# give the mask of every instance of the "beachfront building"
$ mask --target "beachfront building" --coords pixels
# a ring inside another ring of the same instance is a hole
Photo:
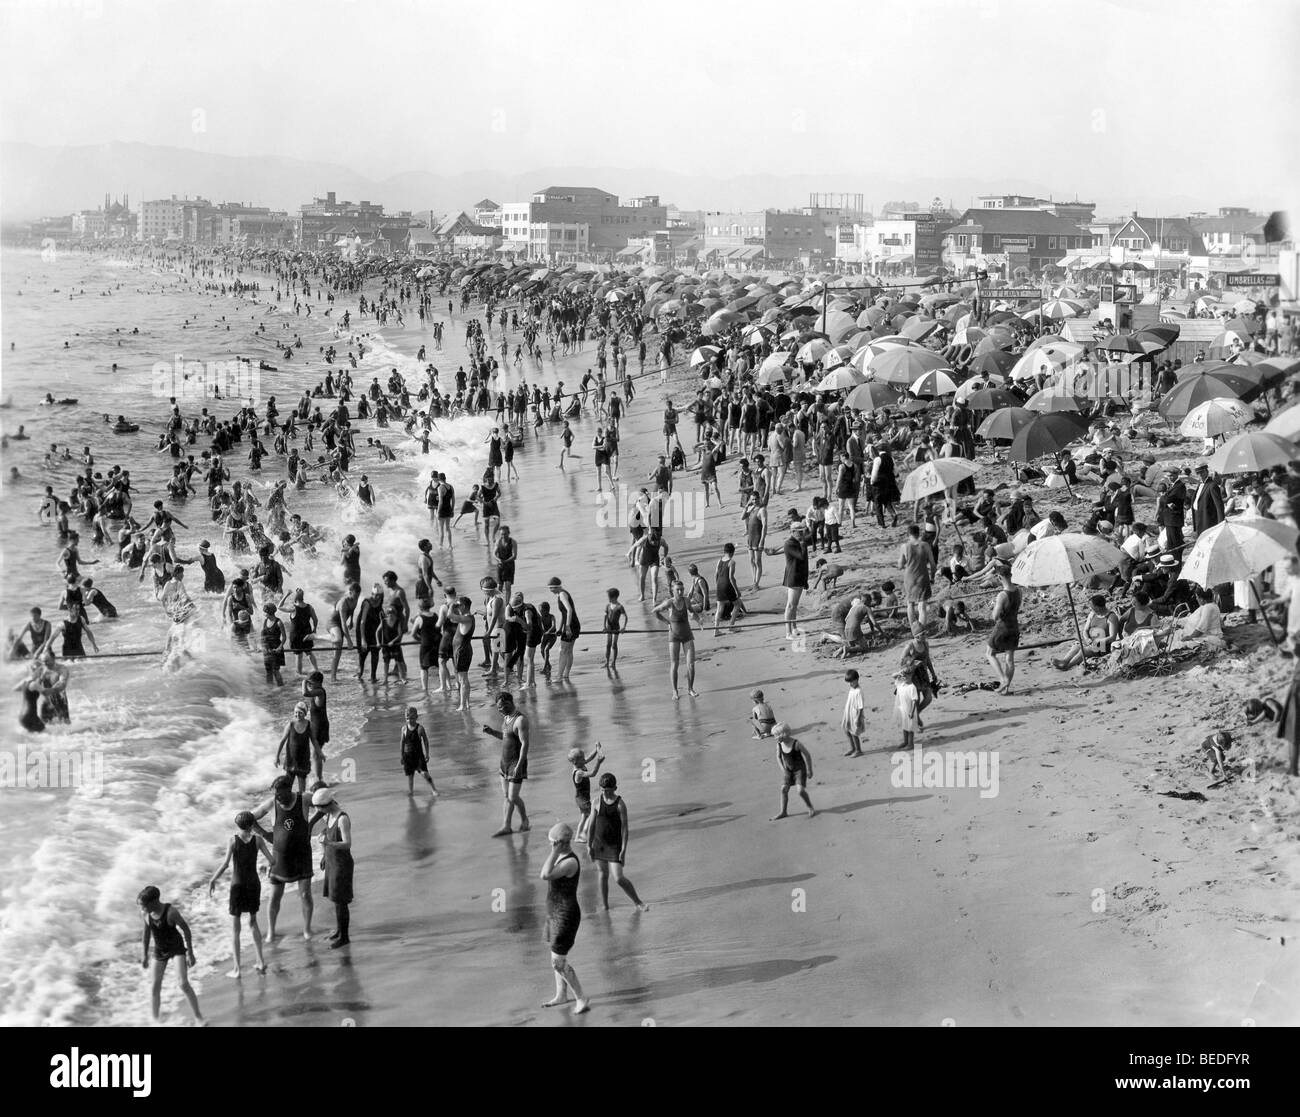
[[[85,240],[113,240],[136,239],[137,216],[129,210],[129,196],[125,196],[121,202],[114,202],[107,193],[100,209],[76,211],[71,217],[72,237]]]
[[[1275,263],[1277,252],[1269,243],[1266,228],[1268,219],[1266,215],[1256,214],[1243,207],[1222,207],[1216,217],[1205,216],[1189,218],[1188,223],[1204,243],[1210,268],[1215,271],[1221,266],[1247,269],[1263,261]],[[1266,271],[1276,271],[1276,267],[1265,267]]]
[[[703,258],[710,262],[743,264],[762,259],[769,263],[815,268],[828,267],[836,255],[836,233],[834,225],[828,229],[819,216],[802,212],[770,209],[761,211],[735,212],[709,211],[704,214]]]
[[[530,223],[527,259],[541,262],[556,263],[570,262],[589,253],[591,246],[591,225],[583,222],[541,221]]]
[[[977,205],[971,208],[982,210],[990,209],[1024,211],[1041,211],[1072,220],[1079,224],[1086,224],[1092,221],[1095,211],[1095,203],[1076,200],[1072,201],[1059,201],[1015,194],[1005,195],[982,195],[976,199]]]
[[[323,198],[316,198],[300,207],[299,224],[299,240],[302,247],[308,250],[331,249],[343,234],[348,234],[350,239],[359,236],[364,242],[378,237],[384,224],[384,210],[382,205],[365,200],[356,203],[337,200],[335,192],[331,191]]]
[[[205,198],[178,198],[174,194],[168,199],[147,200],[140,204],[138,228],[138,237],[142,242],[161,243],[168,240],[191,240],[189,234],[196,210],[210,210],[213,204]]]
[[[972,208],[966,210],[958,224],[941,232],[941,259],[943,265],[959,275],[972,268],[983,269],[1007,278],[1026,278],[1058,266],[1063,255],[1092,250],[1092,235],[1073,218],[1060,216],[1043,209],[1000,207]]]
[[[475,204],[469,212],[475,224],[482,227],[500,228],[501,206],[490,198],[483,198]]]

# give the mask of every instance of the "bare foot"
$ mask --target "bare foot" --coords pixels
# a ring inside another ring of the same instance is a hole
[[[589,999],[579,999],[575,1001],[572,1011],[575,1015],[583,1014],[589,1011],[590,1005]]]
[[[225,975],[229,978],[237,980],[241,978],[241,969],[237,966]]]
[[[509,827],[502,827],[491,835],[493,837],[498,837],[510,835],[514,831]]]
[[[644,912],[648,911],[650,906],[644,903],[639,903],[636,905],[638,912]]]
[[[784,812],[770,818],[769,821],[775,821],[787,818],[788,814]]]
[[[547,1008],[552,1007],[556,1007],[570,1002],[570,998],[566,995],[563,996],[557,997],[542,1003],[541,1007]]]
[[[260,974],[267,974],[267,966],[264,962],[256,965],[255,967],[255,971]]]
[[[807,813],[807,817],[810,819],[816,817],[816,811],[810,807]]]
[[[519,828],[519,832],[523,833],[529,831],[531,828],[531,822],[524,822]]]
[[[694,698],[698,698],[700,696],[698,692],[693,689],[689,689],[688,692],[689,695]]]

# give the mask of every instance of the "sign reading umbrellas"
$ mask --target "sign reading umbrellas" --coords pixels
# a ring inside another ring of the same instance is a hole
[[[1016,558],[1012,566],[1011,579],[1016,584],[1029,587],[1065,586],[1082,658],[1081,662],[1086,661],[1086,651],[1072,595],[1073,584],[1116,569],[1122,558],[1121,552],[1112,544],[1099,537],[1075,533],[1061,533],[1031,542]]]

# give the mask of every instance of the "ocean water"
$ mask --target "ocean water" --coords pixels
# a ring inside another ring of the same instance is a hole
[[[208,637],[201,662],[164,674],[156,655],[75,663],[69,689],[72,723],[32,735],[18,728],[14,688],[26,668],[5,663],[0,722],[10,763],[66,749],[102,766],[103,782],[87,778],[76,788],[0,787],[0,1024],[143,1023],[135,894],[148,881],[184,904],[199,941],[227,935],[228,915],[198,887],[214,868],[235,811],[264,792],[272,776],[275,745],[298,690],[290,656],[283,692],[266,694],[259,659],[231,648],[220,628],[218,597],[201,600],[201,627]],[[3,624],[6,630],[23,625],[33,604],[57,622],[59,542],[35,514],[45,483],[65,497],[88,446],[97,471],[114,463],[130,468],[137,497],[161,495],[173,460],[154,451],[169,404],[156,390],[155,363],[228,360],[236,355],[275,362],[278,371],[260,373],[260,399],[276,394],[282,413],[325,374],[318,348],[336,340],[333,319],[275,306],[266,274],[248,273],[265,291],[241,298],[204,291],[196,278],[151,261],[5,251],[0,277],[0,308],[3,312],[3,432],[12,436],[22,424],[30,440],[10,442],[3,455]],[[349,530],[361,540],[365,581],[392,566],[410,588],[417,539],[435,534],[419,495],[434,464],[448,474],[461,499],[482,472],[491,418],[472,417],[441,423],[429,458],[399,430],[363,430],[352,480],[365,470],[380,493],[375,510],[365,510],[322,485],[289,496],[290,509],[332,532],[314,560],[300,555],[287,584],[303,586],[322,619],[340,586],[336,541]],[[121,612],[119,620],[90,619],[105,651],[150,651],[162,648],[168,624],[149,587],[116,563],[110,547],[94,548],[83,529],[82,555],[102,562],[85,568]],[[400,345],[355,316],[353,330],[373,332],[354,378],[360,386],[396,367],[411,377],[420,367],[411,354],[423,339],[444,376],[465,360],[461,324],[448,325],[445,354],[434,353],[429,334],[412,330],[413,308]],[[338,700],[331,686],[327,779],[364,731],[366,703]],[[191,555],[209,515],[202,495],[171,509],[197,532],[182,533],[181,555]],[[480,554],[455,571],[471,594],[486,566]],[[400,460],[384,465],[364,445],[365,434],[383,438]],[[114,435],[103,415],[125,415],[142,426],[138,434]],[[295,361],[282,364],[272,340],[303,338]],[[265,490],[284,475],[282,460],[268,456],[259,482]],[[227,578],[237,565],[215,531],[209,535]],[[37,407],[46,392],[80,400],[76,407]],[[42,462],[48,445],[73,448],[73,461]],[[207,403],[220,417],[234,413],[234,402]],[[529,369],[529,380],[548,380],[541,370]],[[201,404],[182,400],[187,416]]]

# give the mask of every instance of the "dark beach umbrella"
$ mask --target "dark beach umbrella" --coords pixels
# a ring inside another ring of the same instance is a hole
[[[1259,387],[1241,376],[1230,374],[1201,373],[1189,375],[1179,380],[1160,402],[1158,410],[1167,419],[1180,420],[1198,405],[1210,399],[1221,398],[1233,398],[1242,399],[1259,394]]]
[[[880,382],[869,382],[851,389],[845,401],[850,408],[865,411],[873,411],[898,404],[902,398],[901,390],[892,385]]]
[[[985,388],[972,393],[966,398],[966,402],[973,412],[994,412],[1005,409],[1024,410],[1021,399],[1013,393],[1004,389],[994,388]]]
[[[1019,406],[1007,406],[996,411],[980,424],[976,433],[983,438],[1010,442],[1021,429],[1036,419],[1037,414]]]
[[[1054,412],[1039,415],[1016,432],[1008,452],[1012,461],[1030,462],[1046,455],[1054,456],[1075,440],[1087,433],[1087,422],[1077,414],[1066,412]]]
[[[1018,358],[1013,354],[1001,349],[996,348],[976,356],[967,367],[974,374],[1005,376],[1017,362]]]

